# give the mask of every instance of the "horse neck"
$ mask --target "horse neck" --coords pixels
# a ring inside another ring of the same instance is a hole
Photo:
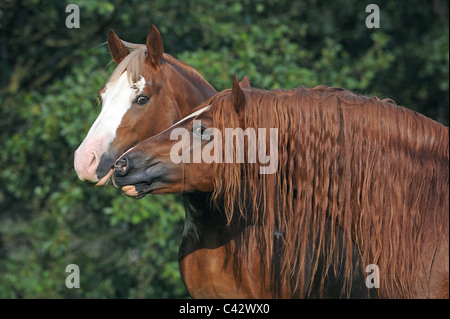
[[[165,58],[169,72],[168,71],[168,76],[177,105],[182,118],[190,114],[193,109],[218,92],[199,74],[189,66],[178,60],[177,60],[169,55],[165,54]]]
[[[185,207],[186,215],[185,229],[183,231],[182,237],[185,238],[190,237],[196,244],[197,248],[204,248],[204,246],[208,246],[208,248],[216,248],[231,239],[229,229],[226,225],[226,220],[222,213],[217,209],[209,205],[211,193],[196,192],[182,195]]]
[[[185,208],[186,216],[185,222],[181,238],[180,253],[179,257],[181,258],[196,250],[204,248],[214,249],[224,245],[232,241],[244,231],[246,225],[236,223],[227,224],[226,218],[221,209],[210,204],[211,193],[196,192],[192,193],[183,194],[183,199]]]

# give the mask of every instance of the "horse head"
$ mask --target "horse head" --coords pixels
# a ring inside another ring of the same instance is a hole
[[[219,93],[197,107],[193,113],[178,122],[168,129],[132,148],[121,156],[116,163],[113,178],[114,184],[122,189],[128,196],[141,198],[149,193],[182,193],[198,191],[211,193],[214,189],[213,163],[221,163],[224,155],[223,148],[222,130],[214,128],[213,111],[217,103],[227,103],[227,112],[234,112],[237,118],[241,118],[245,111],[245,95],[242,87],[247,88],[251,87],[246,76],[240,84],[235,76],[233,88]],[[238,127],[242,124],[234,123]]]
[[[102,105],[101,112],[91,127],[86,137],[75,153],[74,166],[79,178],[84,181],[94,183],[98,186],[104,185],[109,179],[113,171],[113,166],[118,157],[130,148],[149,137],[162,131],[190,113],[193,108],[216,92],[192,67],[163,52],[163,45],[160,33],[156,27],[152,26],[147,38],[145,45],[128,43],[119,39],[112,29],[108,34],[108,45],[112,58],[118,65],[105,86],[100,90],[99,95]]]

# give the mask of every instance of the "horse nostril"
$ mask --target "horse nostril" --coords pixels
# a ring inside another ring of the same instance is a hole
[[[125,157],[121,157],[115,164],[115,171],[119,173],[120,175],[124,175],[127,173],[128,165],[127,166],[128,162],[127,159]]]

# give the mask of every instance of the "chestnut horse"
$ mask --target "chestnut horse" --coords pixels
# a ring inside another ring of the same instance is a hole
[[[101,186],[107,183],[111,175],[113,164],[120,155],[143,140],[164,130],[191,112],[193,108],[216,93],[213,87],[190,66],[163,52],[163,46],[160,34],[156,27],[152,26],[145,45],[134,44],[123,41],[111,30],[108,36],[108,46],[113,59],[118,65],[107,83],[99,92],[99,97],[102,103],[102,111],[92,126],[87,136],[75,153],[75,169],[80,179]],[[210,297],[215,295],[197,294],[198,288],[188,282],[193,271],[204,266],[190,260],[195,256],[195,260],[213,261],[216,255],[214,251],[209,252],[193,250],[188,241],[182,240],[179,256],[181,273],[187,288],[192,296],[205,296]],[[184,198],[187,214],[184,233],[190,229],[192,213],[210,216],[216,215],[213,208],[204,206],[206,193]],[[251,87],[246,77],[241,85]],[[216,245],[211,241],[210,245]]]
[[[79,178],[88,182],[95,183],[99,186],[104,185],[112,175],[112,168],[117,158],[127,150],[141,141],[162,131],[190,113],[193,108],[216,93],[215,89],[192,67],[163,52],[163,46],[160,34],[156,27],[152,25],[145,45],[133,44],[120,40],[112,29],[108,36],[108,46],[113,59],[118,65],[111,76],[107,84],[100,90],[99,97],[102,103],[101,112],[89,131],[86,137],[75,153],[74,166]]]
[[[197,263],[199,267],[188,280],[188,284],[196,285],[198,296],[213,295],[226,296],[231,282],[238,282],[237,290],[261,297],[320,296],[327,285],[327,277],[342,274],[342,289],[348,289],[369,268],[375,277],[367,278],[365,284],[383,298],[448,298],[449,226],[449,133],[448,128],[422,115],[383,100],[357,95],[344,89],[321,86],[310,89],[305,88],[268,91],[240,88],[236,77],[232,89],[223,91],[201,104],[194,113],[163,132],[139,144],[128,151],[116,162],[112,181],[129,196],[142,197],[149,193],[169,193],[180,192],[198,198],[197,207],[212,205],[217,208],[217,215],[193,215],[182,235],[191,239],[184,249],[191,250],[201,247],[194,256],[188,255],[191,265]],[[263,155],[254,161],[251,144],[265,155],[276,150],[276,171],[272,174],[260,173],[267,163]],[[236,127],[246,131],[247,140],[231,137],[232,157],[227,159],[227,130],[236,132]],[[243,148],[245,161],[237,161]],[[268,134],[269,129],[275,129],[275,138]],[[201,258],[214,257],[212,252],[218,256],[209,261]],[[185,133],[179,142],[180,131]],[[234,236],[234,242],[225,240]],[[226,261],[217,265],[225,256]]]

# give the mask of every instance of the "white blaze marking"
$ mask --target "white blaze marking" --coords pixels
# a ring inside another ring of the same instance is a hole
[[[117,81],[112,84],[107,85],[106,89],[102,92],[101,96],[103,101],[102,105],[102,109],[99,115],[89,131],[85,139],[80,147],[84,144],[97,144],[95,145],[91,145],[90,149],[95,148],[99,155],[103,154],[107,149],[116,136],[116,132],[124,116],[131,106],[133,101],[137,95],[141,93],[144,88],[146,83],[144,77],[141,76],[139,81],[134,84],[130,87],[127,72],[124,72]]]
[[[140,76],[140,80],[134,84],[134,87],[138,89],[139,91],[135,94],[137,95],[141,94],[145,86],[146,82],[144,77],[142,76]]]

